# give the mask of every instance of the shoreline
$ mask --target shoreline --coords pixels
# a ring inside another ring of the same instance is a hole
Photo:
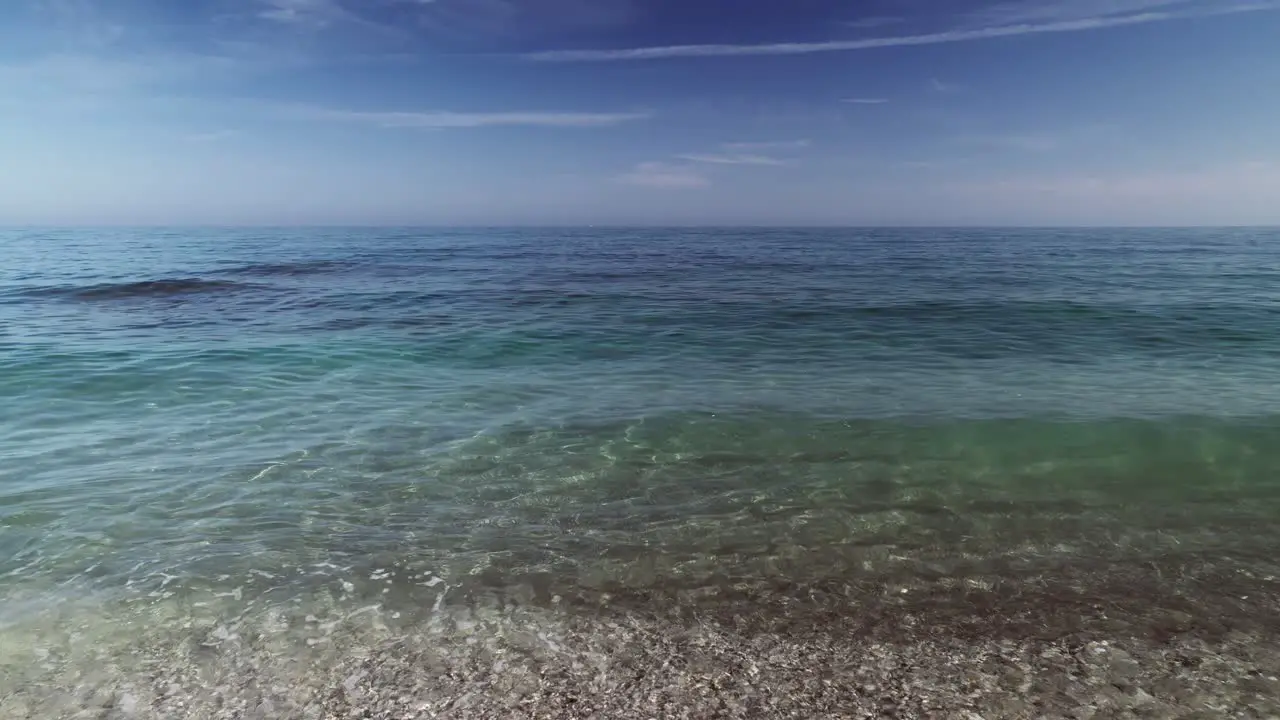
[[[459,594],[436,611],[397,623],[389,609],[365,607],[332,622],[326,642],[303,643],[294,631],[302,613],[245,612],[233,622],[174,632],[173,624],[135,625],[119,647],[103,647],[46,672],[33,671],[20,686],[0,690],[0,718],[408,718],[960,718],[1273,717],[1280,712],[1280,587],[1273,560],[1191,556],[1175,562],[1065,563],[1049,576],[1027,576],[981,587],[936,577],[927,587],[849,581],[659,584],[646,588],[595,588],[541,603],[535,595]]]

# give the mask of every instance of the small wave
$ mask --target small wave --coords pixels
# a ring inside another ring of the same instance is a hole
[[[206,294],[234,292],[252,288],[252,285],[224,280],[211,280],[196,278],[168,278],[155,280],[115,283],[105,283],[86,286],[68,286],[37,288],[27,292],[28,296],[61,298],[79,301],[105,301],[139,299],[164,299]]]
[[[311,261],[276,263],[259,263],[230,268],[222,271],[224,274],[241,276],[264,277],[291,277],[335,273],[350,268],[350,263],[334,260],[324,260],[322,261]]]

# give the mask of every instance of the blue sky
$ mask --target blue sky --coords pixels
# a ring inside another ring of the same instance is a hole
[[[8,0],[0,5],[0,224],[944,224],[1087,225],[1280,224],[1280,0],[187,0]]]

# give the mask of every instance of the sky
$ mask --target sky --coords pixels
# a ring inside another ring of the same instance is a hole
[[[1266,225],[1280,222],[1280,0],[183,0],[3,0],[0,4],[0,224],[77,225]]]

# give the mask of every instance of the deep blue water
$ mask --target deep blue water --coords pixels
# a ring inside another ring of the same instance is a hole
[[[485,592],[522,593],[537,602],[608,588],[696,587],[713,582],[850,577],[916,582],[990,557],[1034,573],[1041,562],[1112,562],[1128,553],[1266,554],[1274,549],[1280,501],[1280,230],[595,230],[111,230],[0,230],[0,596],[0,626],[42,637],[41,612],[73,598],[79,623],[100,629],[140,617],[178,634],[199,607],[231,617],[249,606],[361,607],[372,597],[396,617]]]

